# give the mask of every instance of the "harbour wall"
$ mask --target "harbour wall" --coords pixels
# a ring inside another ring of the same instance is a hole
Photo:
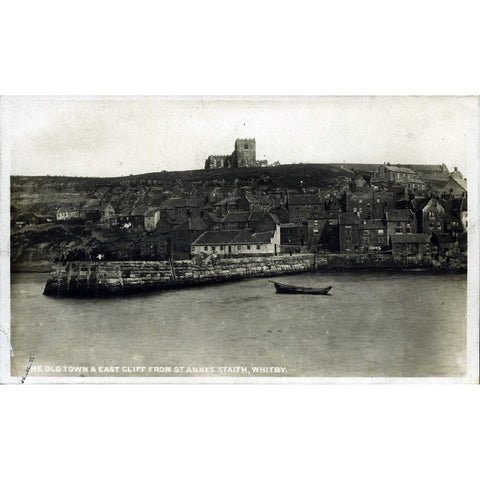
[[[370,253],[362,253],[348,254],[337,253],[331,254],[317,255],[317,269],[321,271],[368,270],[397,270],[422,269],[440,272],[465,272],[467,267],[466,262],[466,256],[461,258],[441,259],[435,259],[428,255],[421,255],[397,257],[390,254]]]
[[[203,261],[188,260],[171,262],[167,261],[77,261],[54,264],[44,290],[44,295],[65,296],[102,296],[117,295],[152,290],[157,290],[195,286],[254,277],[263,277],[296,273],[314,270],[316,266],[316,256],[312,254],[303,255],[258,257],[207,260]]]

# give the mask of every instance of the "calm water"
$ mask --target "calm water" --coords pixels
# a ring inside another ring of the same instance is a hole
[[[183,375],[220,376],[219,367],[242,367],[238,375],[253,376],[252,367],[283,367],[282,373],[262,374],[269,376],[456,376],[464,375],[466,360],[466,297],[467,281],[465,275],[433,275],[426,273],[311,273],[279,278],[286,283],[309,286],[334,285],[331,296],[277,295],[268,279],[254,279],[212,286],[109,299],[65,299],[42,296],[46,274],[12,274],[12,310],[11,337],[15,356],[12,360],[12,375],[22,377],[30,354],[35,357],[34,366],[45,369],[77,367],[77,372],[46,373],[50,376],[139,376],[175,375],[173,368],[183,368]],[[187,367],[207,367],[215,369],[214,373],[187,373]],[[98,373],[98,367],[118,368],[118,372]],[[145,367],[145,372],[135,371],[134,367]],[[30,375],[43,375],[32,368]],[[89,373],[78,373],[78,367],[82,367]],[[161,371],[172,368],[172,374]]]

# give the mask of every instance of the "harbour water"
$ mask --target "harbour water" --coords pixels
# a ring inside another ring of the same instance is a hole
[[[200,287],[113,298],[83,299],[47,297],[42,294],[47,274],[13,274],[11,280],[11,341],[14,352],[11,370],[12,376],[22,378],[30,356],[35,357],[29,376],[218,376],[391,377],[460,376],[466,372],[466,329],[467,277],[461,273],[436,275],[425,272],[362,272],[322,273],[316,272],[278,278],[281,282],[307,286],[334,286],[329,296],[275,294],[273,285],[263,278]]]

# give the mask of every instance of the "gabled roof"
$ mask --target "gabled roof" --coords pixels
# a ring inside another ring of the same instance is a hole
[[[147,207],[138,206],[134,208],[131,213],[132,216],[144,216],[147,209]]]
[[[252,204],[257,204],[269,206],[271,202],[271,199],[266,195],[262,195],[256,196],[248,192],[246,194],[245,192],[245,197],[248,202]]]
[[[163,216],[161,216],[156,226],[156,232],[162,234],[170,232],[172,229],[172,224]]]
[[[461,178],[453,177],[451,176],[449,180],[444,184],[444,187],[451,182],[455,182],[456,183],[462,188],[466,191],[467,191],[467,182],[465,179]]]
[[[249,211],[234,211],[228,213],[222,218],[221,223],[229,223],[246,222],[248,221],[251,214],[251,212]]]
[[[259,199],[251,193],[250,192],[246,192],[244,196],[245,196],[245,198],[248,202],[253,204],[257,204],[261,203]]]
[[[274,234],[274,231],[254,233],[243,230],[226,230],[222,231],[207,231],[203,233],[191,244],[194,245],[212,245],[243,244],[251,244],[270,243],[271,239]]]
[[[385,212],[386,219],[389,223],[390,221],[394,222],[408,222],[413,220],[414,219],[414,215],[412,211],[407,209],[397,209],[395,210],[389,210]]]
[[[220,223],[222,219],[219,217],[213,212],[208,211],[204,211],[204,216],[209,218],[208,219],[212,222],[215,223]]]
[[[439,172],[441,173],[449,170],[447,168],[445,165],[441,165],[417,164],[408,165],[410,169],[411,168],[415,170],[426,172]]]
[[[441,207],[442,208],[444,208],[441,202],[438,198],[432,196],[427,198],[419,199],[420,200],[415,199],[415,209],[416,211],[420,211],[424,210],[427,205],[431,202],[433,201],[437,201]]]
[[[395,234],[391,236],[392,244],[404,244],[425,243],[430,243],[431,234],[425,233],[412,233],[410,234]]]
[[[65,212],[78,211],[79,209],[79,207],[75,205],[71,206],[62,206],[57,209],[57,212],[60,213]]]
[[[173,225],[179,225],[185,222],[189,218],[187,215],[183,214],[179,215],[174,217],[175,218],[169,217],[168,216],[169,223]]]
[[[253,212],[256,213],[255,217],[252,216],[251,222],[252,221],[258,221],[267,216],[271,217],[275,224],[280,224],[281,222],[278,216],[270,211],[266,212]]]
[[[161,204],[160,209],[168,209],[186,207],[198,207],[198,199],[193,198],[174,197],[166,200]]]
[[[232,243],[240,231],[238,230],[225,230],[221,231],[206,231],[203,233],[196,239],[192,243],[192,245],[215,245]]]
[[[224,223],[253,222],[257,222],[263,218],[266,214],[271,216],[277,223],[279,223],[275,216],[271,214],[265,212],[249,211],[235,211],[227,213],[221,220],[221,223],[226,224]]]
[[[87,210],[99,210],[101,207],[101,205],[98,199],[94,198],[95,199],[90,199],[86,201],[82,208],[82,209]]]
[[[214,206],[230,205],[235,204],[240,200],[241,200],[241,197],[237,196],[232,196],[234,197],[228,197],[223,199],[218,202],[214,203]]]
[[[205,231],[207,227],[205,223],[201,218],[197,217],[193,218],[189,218],[180,224],[176,226],[173,230],[180,230],[201,231]]]
[[[276,217],[268,212],[258,211],[254,211],[253,213],[252,211],[248,219],[249,222],[257,222],[262,219],[265,215],[269,215],[273,218],[275,219]]]
[[[398,166],[392,165],[384,165],[385,169],[396,173],[414,174],[415,172],[411,169],[407,167]]]

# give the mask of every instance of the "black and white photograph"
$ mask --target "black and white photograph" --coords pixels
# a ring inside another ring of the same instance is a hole
[[[478,207],[468,197],[477,174],[478,99],[474,97],[249,97],[26,96],[2,98],[2,147],[10,164],[10,354],[3,359],[9,383],[195,382],[236,383],[356,382],[434,379],[468,384],[478,380],[478,307],[468,299],[479,272],[468,268],[472,248],[471,225],[478,225]]]
[[[71,2],[1,2],[0,59],[0,381],[2,478],[68,479],[324,479],[332,480],[477,479],[479,442],[480,98],[478,6],[475,2],[287,1],[272,2],[170,1]]]

